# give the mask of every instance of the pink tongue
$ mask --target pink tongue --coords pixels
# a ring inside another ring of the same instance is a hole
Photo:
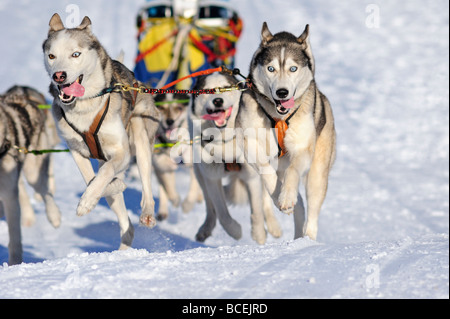
[[[215,121],[220,125],[224,125],[227,118],[231,115],[232,109],[232,107],[231,107],[224,112],[219,112],[211,114],[205,114],[202,118],[205,120],[210,120]]]
[[[67,87],[64,87],[62,90],[66,95],[71,96],[78,97],[82,97],[85,93],[85,89],[82,85],[77,82],[74,82],[74,83]]]
[[[281,100],[280,102],[283,107],[287,109],[290,109],[294,107],[295,105],[295,101],[293,96],[291,99],[287,100]]]

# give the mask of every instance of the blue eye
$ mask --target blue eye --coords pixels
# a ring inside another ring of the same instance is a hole
[[[274,72],[275,70],[276,69],[272,66],[269,66],[268,69],[269,72]]]
[[[74,52],[72,55],[72,57],[77,58],[81,55],[81,52]]]
[[[290,69],[291,72],[295,72],[299,69],[295,66],[292,66]]]

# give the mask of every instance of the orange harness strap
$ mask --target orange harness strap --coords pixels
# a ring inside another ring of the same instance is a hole
[[[274,128],[278,145],[279,150],[278,157],[280,158],[287,154],[287,151],[285,147],[284,140],[287,131],[289,127],[289,122],[294,115],[295,115],[299,108],[298,108],[285,120],[279,119],[275,119],[270,116],[262,106],[261,109],[271,122],[272,124],[272,128]]]
[[[285,135],[288,128],[289,128],[287,123],[283,120],[277,120],[274,128],[276,129],[276,133],[279,149],[279,158],[283,157],[287,152],[285,148],[284,141]]]
[[[106,161],[106,159],[102,151],[100,143],[98,139],[98,132],[109,108],[110,99],[108,96],[108,99],[101,111],[98,113],[90,127],[89,130],[80,134],[83,138],[91,153],[91,158],[100,159]]]

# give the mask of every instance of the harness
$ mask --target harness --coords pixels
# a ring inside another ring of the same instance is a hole
[[[285,120],[279,119],[275,119],[267,113],[265,109],[263,107],[259,107],[271,122],[271,127],[275,129],[275,136],[277,140],[278,148],[279,149],[278,156],[280,158],[287,154],[286,148],[285,147],[284,140],[286,132],[289,127],[289,123],[292,118],[297,112],[300,108],[301,107],[296,108],[293,113]]]
[[[106,102],[103,107],[96,116],[93,121],[88,131],[81,132],[72,124],[68,121],[63,110],[61,108],[63,118],[70,127],[83,138],[84,141],[89,150],[90,154],[90,158],[105,161],[107,161],[103,151],[102,152],[101,144],[98,138],[98,133],[109,109],[110,101],[111,97],[109,96]],[[136,102],[137,94],[136,90],[132,96],[132,108],[134,108]],[[116,92],[114,91],[110,92],[103,90],[101,93],[96,95],[95,98],[109,93]],[[133,84],[134,89],[135,88],[139,87],[139,84],[137,82]]]

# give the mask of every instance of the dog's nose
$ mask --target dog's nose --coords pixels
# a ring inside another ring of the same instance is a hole
[[[62,83],[66,80],[67,76],[67,73],[65,72],[56,72],[55,74],[54,72],[53,79],[54,81],[61,84]]]
[[[224,102],[225,101],[221,98],[217,98],[213,100],[213,102],[214,106],[218,108],[223,106]]]
[[[286,89],[280,89],[276,91],[277,96],[281,99],[282,99],[286,98],[289,94],[289,91]]]
[[[175,121],[172,119],[168,119],[167,118],[166,123],[170,128],[174,123]]]

